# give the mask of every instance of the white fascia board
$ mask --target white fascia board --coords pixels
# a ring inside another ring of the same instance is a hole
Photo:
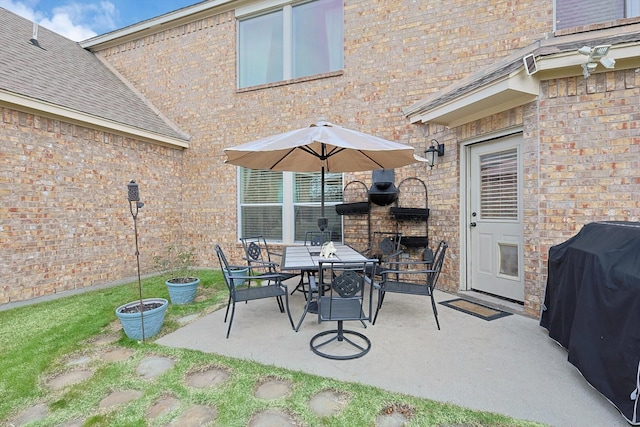
[[[411,123],[417,122],[442,124],[451,127],[455,127],[473,120],[516,107],[534,101],[539,93],[539,80],[534,76],[528,76],[521,68],[520,70],[475,90],[443,104],[413,115],[409,118]]]
[[[209,10],[236,1],[234,0],[214,0],[216,1],[198,3],[193,6],[189,7],[148,20],[102,35],[101,35],[79,42],[80,46],[86,49],[90,49],[95,46],[110,42],[119,39],[124,38],[133,34],[174,22],[198,13],[205,12]]]
[[[577,76],[582,75],[582,69],[581,65],[587,62],[588,57],[575,51],[538,57],[536,59],[539,73],[542,74],[541,79],[548,78],[549,74],[556,78],[560,76]],[[628,43],[630,44],[613,45],[606,56],[610,58],[615,59],[617,63],[614,69],[607,69],[599,65],[596,72],[605,71],[615,71],[613,70],[632,67],[636,63],[640,63],[640,44],[636,43]],[[619,60],[623,62],[618,64]]]
[[[88,114],[47,102],[0,90],[0,105],[5,104],[12,108],[31,112],[49,117],[57,118],[85,126],[119,134],[125,136],[157,144],[165,145],[175,148],[183,149],[189,147],[189,143],[184,140],[163,135],[96,116]]]

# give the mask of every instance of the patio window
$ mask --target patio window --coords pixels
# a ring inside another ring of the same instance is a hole
[[[555,21],[557,30],[600,23],[633,17],[640,16],[640,0],[622,0],[614,2],[610,2],[599,0],[556,0],[555,5]]]
[[[343,0],[316,0],[305,2],[296,2],[284,1],[282,6],[274,10],[256,10],[258,6],[239,8],[235,15],[239,17],[238,28],[238,84],[240,88],[341,70],[343,66]]]
[[[319,172],[302,173],[280,172],[239,168],[239,229],[240,237],[262,236],[271,241],[287,243],[302,242],[306,231],[318,229],[317,222],[321,210],[320,203],[321,176]],[[325,178],[325,215],[329,220],[329,224],[335,241],[342,241],[342,219],[336,212],[334,206],[342,201],[342,173],[326,173]]]

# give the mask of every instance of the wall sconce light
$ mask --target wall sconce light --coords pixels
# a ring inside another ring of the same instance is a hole
[[[614,69],[616,61],[612,58],[606,57],[612,45],[598,45],[593,48],[586,46],[581,47],[578,52],[588,57],[587,63],[582,65],[584,78],[588,78],[592,72],[596,69],[598,62],[608,69]]]
[[[444,144],[440,144],[436,139],[432,139],[430,143],[431,144],[428,148],[424,153],[428,163],[431,169],[433,168],[436,162],[436,153],[438,157],[442,157],[445,153],[445,149]]]

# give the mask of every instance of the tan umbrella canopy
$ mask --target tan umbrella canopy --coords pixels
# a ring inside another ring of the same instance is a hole
[[[253,169],[282,171],[305,172],[321,171],[322,175],[321,192],[321,218],[317,221],[321,229],[326,228],[326,218],[324,218],[324,172],[352,172],[396,168],[426,160],[414,154],[414,147],[390,141],[368,134],[338,126],[326,121],[320,121],[307,127],[271,136],[233,147],[225,149],[228,163]]]

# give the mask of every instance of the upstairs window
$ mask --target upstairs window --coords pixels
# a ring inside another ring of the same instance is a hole
[[[556,30],[576,27],[618,20],[620,19],[640,16],[640,0],[617,0],[613,1],[593,0],[556,0],[555,4],[556,24]]]
[[[275,9],[257,11],[255,6],[237,10],[239,16],[238,31],[238,86],[241,88],[342,70],[343,66],[343,0],[314,0],[305,2],[287,3]]]

